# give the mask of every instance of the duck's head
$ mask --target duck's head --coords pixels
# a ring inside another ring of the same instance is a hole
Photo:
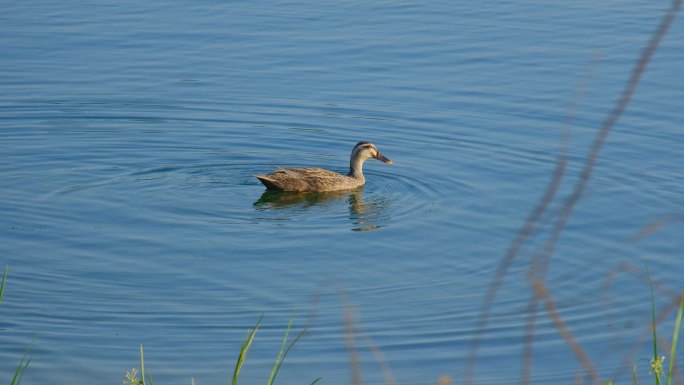
[[[351,157],[352,161],[357,160],[362,162],[369,158],[373,158],[381,161],[387,164],[392,164],[393,162],[388,158],[381,154],[375,145],[369,142],[363,141],[357,143],[352,151]]]

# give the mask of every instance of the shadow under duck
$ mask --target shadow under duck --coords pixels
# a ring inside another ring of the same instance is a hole
[[[319,168],[282,168],[273,173],[264,175],[254,175],[269,189],[285,191],[310,192],[323,192],[355,189],[364,185],[365,181],[362,169],[364,161],[370,158],[376,159],[391,165],[392,161],[381,154],[375,145],[369,142],[361,141],[354,146],[350,159],[350,169],[347,175]]]

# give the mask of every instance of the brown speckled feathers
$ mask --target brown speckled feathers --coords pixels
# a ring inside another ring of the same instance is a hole
[[[319,168],[285,168],[267,175],[255,175],[267,188],[288,191],[331,191],[345,189],[353,189],[363,185],[362,181],[331,171]]]

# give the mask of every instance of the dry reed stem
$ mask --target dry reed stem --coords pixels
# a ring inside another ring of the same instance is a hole
[[[627,261],[622,261],[609,272],[604,280],[602,292],[607,296],[613,283],[616,278],[619,274],[627,273],[639,279],[644,283],[647,284],[651,283],[656,291],[671,298],[672,301],[679,299],[679,294],[665,284],[658,280],[648,277],[644,271],[636,266],[632,263]]]
[[[377,364],[380,366],[383,376],[387,385],[396,385],[396,380],[394,375],[382,351],[379,347],[370,336],[366,333],[364,333],[364,339],[367,345],[371,351]]]
[[[357,323],[358,313],[356,309],[349,301],[346,292],[341,289],[340,294],[343,304],[342,311],[343,327],[343,333],[345,342],[349,355],[351,374],[351,381],[352,385],[361,385],[361,375],[360,356],[357,348],[356,337],[358,332],[356,327]]]
[[[584,375],[584,373],[578,367],[578,369],[575,373],[574,381],[573,384],[576,385],[581,385],[585,382],[583,381]]]
[[[358,312],[355,306],[350,302],[349,297],[344,287],[339,281],[335,279],[320,285],[319,289],[311,296],[310,303],[311,309],[308,316],[306,330],[313,330],[317,318],[317,314],[320,303],[320,298],[327,287],[334,286],[342,304],[343,336],[350,358],[350,367],[352,380],[352,384],[356,385],[361,383],[361,363],[359,350],[357,348],[357,339],[362,337],[366,346],[371,352],[375,361],[381,369],[386,385],[396,385],[396,379],[386,358],[382,350],[368,334],[358,325]]]
[[[534,331],[536,323],[536,317],[538,309],[538,301],[534,300],[530,300],[529,309],[527,314],[528,316],[526,324],[526,331],[524,335],[524,344],[521,368],[521,379],[520,384],[525,385],[529,384],[531,379],[532,353],[534,338]]]
[[[565,227],[566,223],[576,204],[581,197],[592,174],[600,152],[607,137],[614,126],[627,108],[643,74],[654,53],[674,20],[682,4],[682,0],[674,0],[670,8],[663,18],[648,44],[641,54],[617,103],[604,122],[593,142],[581,173],[580,177],[573,190],[563,205],[561,212],[551,235],[544,248],[541,258],[540,274],[544,275],[548,267],[549,262],[561,233]]]
[[[597,52],[582,80],[576,88],[574,96],[567,113],[561,138],[558,157],[549,183],[541,199],[525,220],[523,225],[509,246],[486,293],[478,318],[476,336],[472,341],[466,367],[464,379],[464,384],[471,384],[475,361],[481,338],[486,328],[493,301],[512,263],[527,240],[531,235],[557,193],[562,181],[567,165],[568,158],[567,151],[570,139],[570,131],[576,115],[576,110],[585,89],[600,57]]]
[[[356,347],[356,341],[358,336],[362,336],[366,346],[370,349],[375,361],[380,368],[387,385],[396,385],[396,379],[382,350],[375,342],[358,324],[358,310],[348,300],[346,292],[340,290],[340,294],[343,300],[343,313],[345,342],[350,355],[350,364],[352,375],[352,381],[358,381],[359,385],[361,382],[361,374],[359,353]],[[356,384],[356,382],[351,383]]]
[[[643,227],[636,233],[609,252],[607,251],[603,253],[597,258],[603,260],[609,259],[614,257],[623,251],[633,247],[638,243],[670,225],[677,223],[684,223],[684,214],[669,214]],[[572,271],[561,275],[555,279],[555,282],[562,283],[571,279],[576,276],[579,272],[586,271],[595,265],[595,261],[591,260],[586,263],[578,266]]]
[[[564,340],[567,346],[568,346],[596,384],[600,384],[601,382],[597,371],[585,350],[582,347],[575,339],[565,323],[558,313],[556,306],[543,282],[537,281],[534,284],[534,288],[535,296],[543,300],[546,306],[547,314]]]
[[[541,254],[533,256],[533,263],[530,269],[531,275],[536,276],[536,280],[545,280],[551,257],[554,253],[557,242],[575,206],[581,197],[592,174],[600,152],[608,135],[629,104],[639,82],[656,49],[672,23],[681,6],[682,0],[675,0],[663,19],[647,46],[642,53],[617,104],[604,122],[593,142],[581,173],[580,178],[569,196],[564,203],[553,230],[546,243]]]
[[[543,282],[558,240],[575,206],[583,194],[598,159],[599,154],[608,135],[626,109],[647,66],[653,55],[675,18],[681,6],[682,0],[674,0],[646,47],[641,54],[618,101],[603,123],[592,144],[579,178],[572,192],[565,201],[552,231],[541,253],[535,253],[530,269],[530,277],[536,282]],[[487,325],[493,301],[513,261],[521,248],[532,233],[539,220],[557,193],[564,173],[567,157],[563,149],[560,154],[551,180],[544,195],[525,221],[499,265],[494,278],[487,291],[479,314],[474,337],[472,341],[464,372],[464,384],[468,385],[472,384],[475,362],[482,336]],[[567,343],[575,342],[560,316],[552,310],[556,307],[547,301],[548,314],[558,318],[554,321]],[[575,344],[570,346],[581,361],[589,358],[579,354],[581,347]],[[534,315],[529,318],[527,330],[534,335]],[[537,295],[529,308],[536,308]],[[594,372],[592,376],[596,382],[598,375]],[[531,359],[528,355],[524,362]],[[526,349],[531,355],[531,348]],[[584,366],[588,368],[587,363],[583,362]]]
[[[453,379],[448,375],[442,375],[438,377],[437,381],[437,385],[453,385]]]

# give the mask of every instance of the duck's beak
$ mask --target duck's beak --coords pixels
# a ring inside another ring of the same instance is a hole
[[[381,161],[387,164],[393,164],[393,161],[390,159],[385,157],[385,156],[378,152],[376,156],[373,157],[373,158]]]

